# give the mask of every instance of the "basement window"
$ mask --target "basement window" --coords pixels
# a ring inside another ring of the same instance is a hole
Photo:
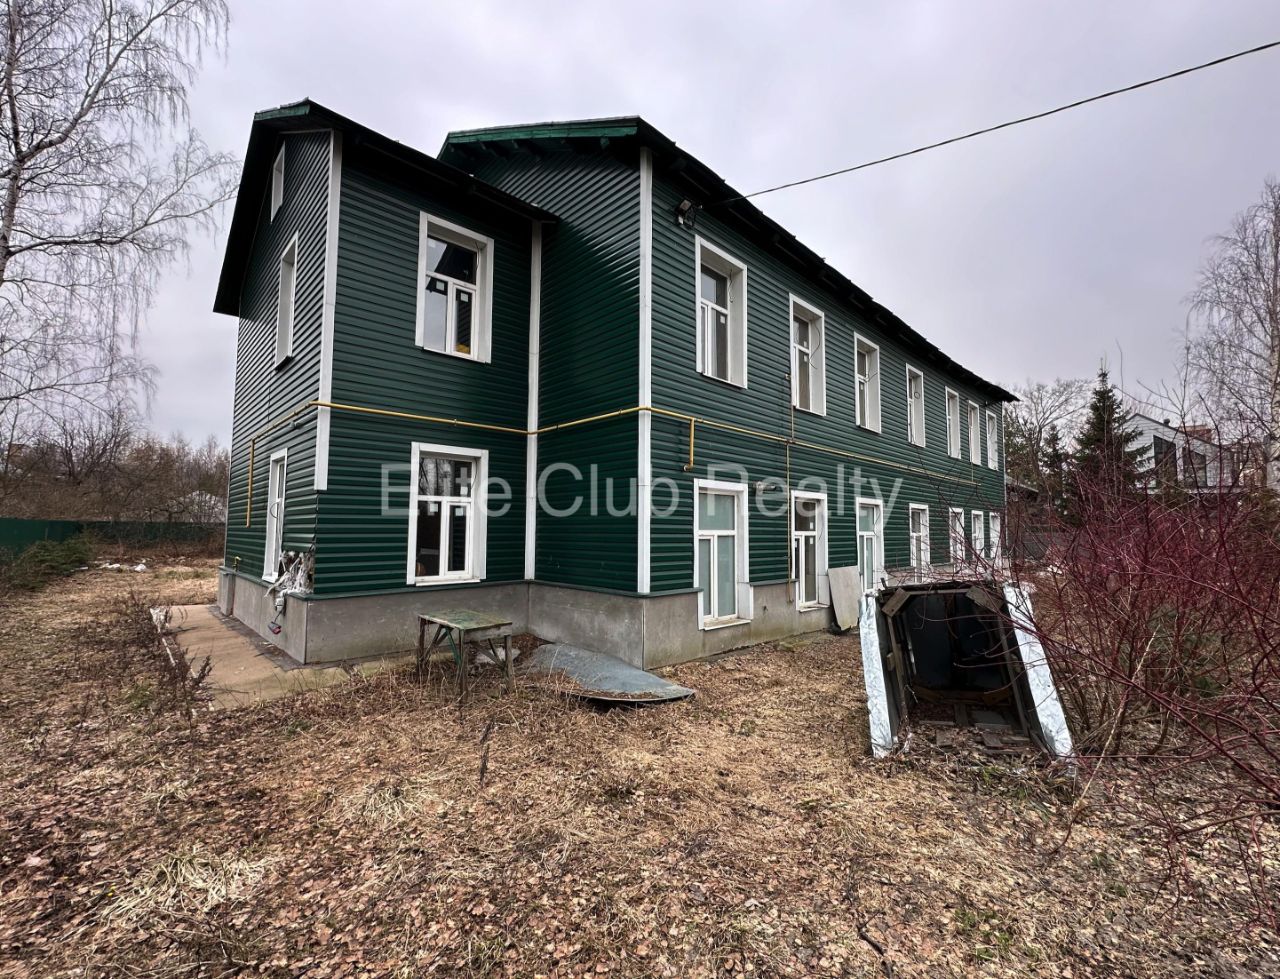
[[[417,305],[417,344],[427,350],[485,362],[489,362],[494,246],[491,239],[422,212],[420,219],[419,290]]]
[[[747,484],[695,479],[696,505],[694,527],[694,579],[699,590],[699,624],[704,630],[748,621],[751,617],[747,521]]]
[[[961,405],[959,393],[946,388],[946,411],[947,445],[948,455],[953,458],[961,458]]]
[[[923,447],[925,442],[924,376],[922,372],[908,365],[906,369],[907,387],[907,430],[908,440],[911,444]]]
[[[987,467],[994,469],[998,468],[998,430],[997,417],[994,412],[988,411],[986,415],[987,459]]]
[[[801,410],[825,415],[825,318],[822,312],[792,296],[791,301],[792,336],[792,404]]]
[[[978,404],[969,401],[967,415],[970,463],[976,465],[981,463],[981,441],[980,414]]]
[[[855,336],[855,356],[856,422],[859,426],[875,431],[880,432],[880,355],[878,346],[860,337]]]
[[[797,491],[792,493],[792,571],[797,585],[796,603],[799,608],[812,608],[829,603],[829,584],[827,560],[827,525],[826,498],[824,494]]]
[[[281,449],[271,455],[269,463],[263,578],[272,582],[277,578],[282,551],[285,510],[287,449]]]
[[[424,585],[462,580],[479,580],[484,577],[485,525],[484,489],[487,477],[488,452],[481,450],[417,443],[413,447],[410,499],[408,584]]]
[[[294,331],[297,269],[298,241],[296,235],[284,250],[280,262],[278,276],[278,297],[275,345],[275,366],[279,368],[292,354],[292,344]]]
[[[909,531],[910,559],[912,568],[919,570],[926,570],[930,564],[929,509],[927,505],[911,504],[909,508]]]
[[[283,202],[285,167],[285,148],[282,144],[273,164],[271,179],[269,220],[273,220]]]
[[[697,369],[705,375],[742,387],[746,386],[747,357],[746,286],[746,267],[740,262],[699,238],[696,247],[697,275]]]

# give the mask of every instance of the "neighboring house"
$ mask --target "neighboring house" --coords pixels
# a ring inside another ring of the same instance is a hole
[[[1210,426],[1174,425],[1170,419],[1159,420],[1135,411],[1129,425],[1139,436],[1132,447],[1141,451],[1137,461],[1143,487],[1149,490],[1177,487],[1196,493],[1216,493],[1224,490],[1241,488],[1255,483],[1249,472],[1248,461],[1251,454],[1236,447],[1217,444]]]
[[[226,555],[220,603],[262,633],[275,612],[270,586],[286,553],[314,550],[310,592],[289,596],[275,643],[307,662],[411,646],[415,611],[456,607],[501,611],[536,635],[608,651],[648,668],[829,624],[828,568],[856,564],[874,587],[901,568],[998,555],[1004,499],[1003,404],[1013,397],[951,360],[643,120],[633,117],[451,133],[435,160],[307,101],[256,115],[214,309],[240,317]]]

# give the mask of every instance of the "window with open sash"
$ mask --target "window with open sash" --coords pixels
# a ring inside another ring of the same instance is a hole
[[[282,449],[272,454],[269,461],[263,577],[268,580],[275,580],[278,574],[282,552],[286,493],[286,472],[287,450]]]
[[[819,311],[792,296],[791,305],[792,331],[792,403],[798,409],[825,415],[825,372],[824,315]]]
[[[986,415],[987,461],[987,466],[994,469],[998,467],[998,428],[997,417],[994,412],[988,411]]]
[[[1001,514],[992,511],[989,515],[989,553],[993,563],[999,563],[1002,559],[1002,519]]]
[[[918,569],[925,569],[930,565],[929,510],[926,505],[911,504],[909,508],[909,536],[911,567]]]
[[[967,412],[969,451],[970,463],[977,465],[981,460],[981,439],[980,414],[978,405],[969,401]]]
[[[966,561],[966,547],[965,516],[962,508],[949,508],[948,513],[948,536],[950,561],[957,566]]]
[[[415,446],[411,481],[409,582],[419,584],[482,577],[479,567],[479,540],[484,514],[479,498],[483,480],[483,455],[439,451],[435,447]]]
[[[418,303],[417,343],[425,349],[473,359],[487,360],[493,249],[491,240],[423,213],[420,230],[420,279]]]
[[[278,292],[275,349],[275,364],[278,368],[291,356],[294,332],[296,297],[298,241],[296,235],[284,249],[280,261],[278,273]]]
[[[876,431],[880,431],[880,390],[879,347],[859,337],[855,337],[855,388],[856,422],[859,426]]]
[[[697,247],[697,369],[705,375],[740,386],[746,386],[746,326],[745,265],[699,239]]]
[[[863,501],[859,500],[857,506],[858,560],[863,591],[872,591],[883,572],[883,538],[882,505],[877,501]]]
[[[285,148],[282,144],[273,163],[271,179],[270,200],[269,220],[273,220],[283,202],[285,169]]]
[[[953,391],[946,389],[946,398],[947,451],[950,457],[959,458],[961,454],[961,404],[959,394]]]
[[[971,553],[973,561],[980,561],[986,556],[985,532],[984,513],[975,509],[971,514]]]
[[[909,366],[906,368],[907,382],[907,430],[908,440],[912,445],[925,446],[924,374],[920,371]]]
[[[697,488],[697,508],[695,532],[695,579],[700,590],[699,602],[701,622],[704,628],[749,619],[746,577],[746,539],[745,486],[721,489]]]
[[[792,498],[792,570],[796,583],[796,602],[799,607],[810,607],[825,604],[829,592],[826,547],[826,499],[819,494],[795,493]]]

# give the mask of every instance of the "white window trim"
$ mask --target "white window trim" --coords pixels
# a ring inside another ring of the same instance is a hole
[[[492,316],[495,255],[494,239],[423,211],[419,221],[419,248],[415,319],[415,342],[418,347],[431,353],[486,363],[490,363],[492,344]],[[445,350],[426,347],[425,300],[427,274],[427,240],[429,235],[475,250],[477,254],[476,312],[470,353],[464,353],[453,349],[455,344],[452,301],[448,303]]]
[[[274,366],[278,368],[285,364],[292,356],[297,310],[297,288],[299,257],[299,240],[296,233],[282,251],[278,264],[278,276],[274,362]],[[285,296],[285,260],[292,254],[292,277],[289,286],[288,309],[288,320],[286,324],[282,319],[281,314]]]
[[[409,491],[407,564],[406,584],[422,586],[483,581],[486,576],[487,532],[487,494],[489,450],[429,443],[413,442],[411,448],[411,461]],[[423,454],[444,456],[474,461],[474,470],[471,499],[471,516],[473,527],[466,571],[419,577],[415,573],[415,560],[417,551],[419,466],[420,458]]]
[[[981,463],[981,416],[978,404],[972,401],[968,401],[967,418],[969,441],[969,459],[972,465],[977,465]],[[978,425],[973,424],[976,418]]]
[[[827,336],[825,314],[821,309],[793,294],[789,294],[790,317],[788,323],[788,330],[790,335],[792,404],[797,410],[820,416],[826,416],[825,387],[825,353]],[[811,324],[810,369],[810,407],[799,405],[799,348],[794,337],[794,320],[798,317],[808,320]],[[812,338],[816,330],[816,346]]]
[[[855,425],[879,433],[882,429],[881,423],[882,415],[882,392],[880,383],[882,371],[880,346],[855,332],[854,339],[854,379]],[[875,352],[874,378],[869,364],[868,380],[868,402],[869,410],[874,401],[874,419],[862,418],[857,395],[857,351],[860,346]],[[873,389],[876,397],[870,397]]]
[[[885,534],[884,519],[885,509],[883,501],[877,498],[868,498],[858,497],[855,502],[855,540],[857,547],[858,566],[860,571],[862,566],[861,538],[863,533],[856,524],[860,509],[864,504],[875,507],[879,513],[877,523],[878,532],[874,535],[876,550],[874,561],[873,578],[878,580],[885,575],[885,563],[884,554]],[[864,593],[874,590],[875,582],[869,584],[863,580],[862,585]]]
[[[948,538],[949,558],[952,565],[957,567],[966,563],[969,533],[966,527],[964,508],[948,507]],[[955,519],[958,515],[959,519],[957,528]]]
[[[796,587],[797,608],[802,610],[828,607],[831,603],[828,553],[829,527],[827,493],[795,490],[791,494],[788,512],[789,550],[789,563],[794,563],[795,541],[796,532],[794,524],[796,502],[800,500],[811,500],[819,503],[815,523],[815,538],[817,599],[811,602],[799,603],[800,572],[798,567],[790,567],[790,576]]]
[[[285,162],[285,145],[283,141],[273,162],[271,175],[269,221],[273,221],[283,202]]]
[[[1002,516],[1000,512],[991,511],[988,513],[987,528],[988,545],[992,564],[999,564],[1003,557],[1002,548]]]
[[[272,453],[269,458],[266,515],[266,524],[264,534],[264,551],[263,580],[273,582],[278,578],[277,570],[283,550],[283,510],[287,496],[287,448],[282,448]],[[280,499],[280,512],[273,514],[272,507],[278,495]],[[281,463],[277,477],[277,462]]]
[[[987,442],[986,461],[988,468],[999,469],[998,450],[998,434],[999,428],[996,412],[988,410],[985,414],[986,423],[985,432]],[[996,437],[992,438],[993,433]]]
[[[923,371],[907,363],[906,370],[907,437],[910,444],[924,448],[926,444],[925,376]],[[917,418],[912,409],[911,384],[913,376],[920,378],[920,394],[919,417]]]
[[[734,495],[736,508],[735,525],[735,558],[737,581],[737,616],[715,620],[703,619],[701,600],[695,606],[699,630],[708,631],[749,623],[753,616],[753,589],[750,581],[748,503],[748,487],[746,483],[701,479],[694,479],[693,546],[693,581],[696,588],[701,576],[698,541],[700,537],[699,496],[704,491]]]
[[[947,438],[948,457],[958,459],[962,457],[962,438],[961,417],[962,399],[957,391],[947,387],[945,391]],[[952,416],[952,407],[954,403],[954,423]],[[954,446],[952,439],[954,433]]]
[[[981,510],[972,510],[970,526],[970,545],[972,552],[972,559],[976,565],[986,558],[986,542],[985,513]]]
[[[745,390],[748,385],[748,355],[749,339],[747,305],[748,285],[746,264],[700,236],[695,236],[694,294],[696,353],[696,369],[704,376]],[[711,265],[729,277],[729,296],[730,378],[721,378],[711,373],[704,356],[705,340],[702,327],[701,270],[703,264]],[[734,379],[735,365],[740,379]],[[704,253],[712,259],[704,263]],[[740,322],[740,330],[735,328],[735,322]],[[740,339],[735,339],[740,331]]]
[[[932,563],[931,550],[930,510],[928,505],[909,503],[908,514],[908,528],[909,554],[912,567],[919,570],[927,570]],[[923,530],[921,536],[923,562],[919,565],[914,562],[915,551],[913,538],[914,534],[911,529],[911,515],[917,512],[923,513]]]

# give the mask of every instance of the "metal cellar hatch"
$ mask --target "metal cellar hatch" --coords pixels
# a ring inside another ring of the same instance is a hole
[[[863,597],[860,609],[860,633],[874,755],[881,757],[905,743],[909,735],[930,738],[945,747],[958,732],[972,733],[989,751],[1014,751],[1035,747],[1054,758],[1069,758],[1073,752],[1071,738],[1054,681],[1034,629],[1029,596],[1022,589],[985,580],[958,579],[891,586]]]

